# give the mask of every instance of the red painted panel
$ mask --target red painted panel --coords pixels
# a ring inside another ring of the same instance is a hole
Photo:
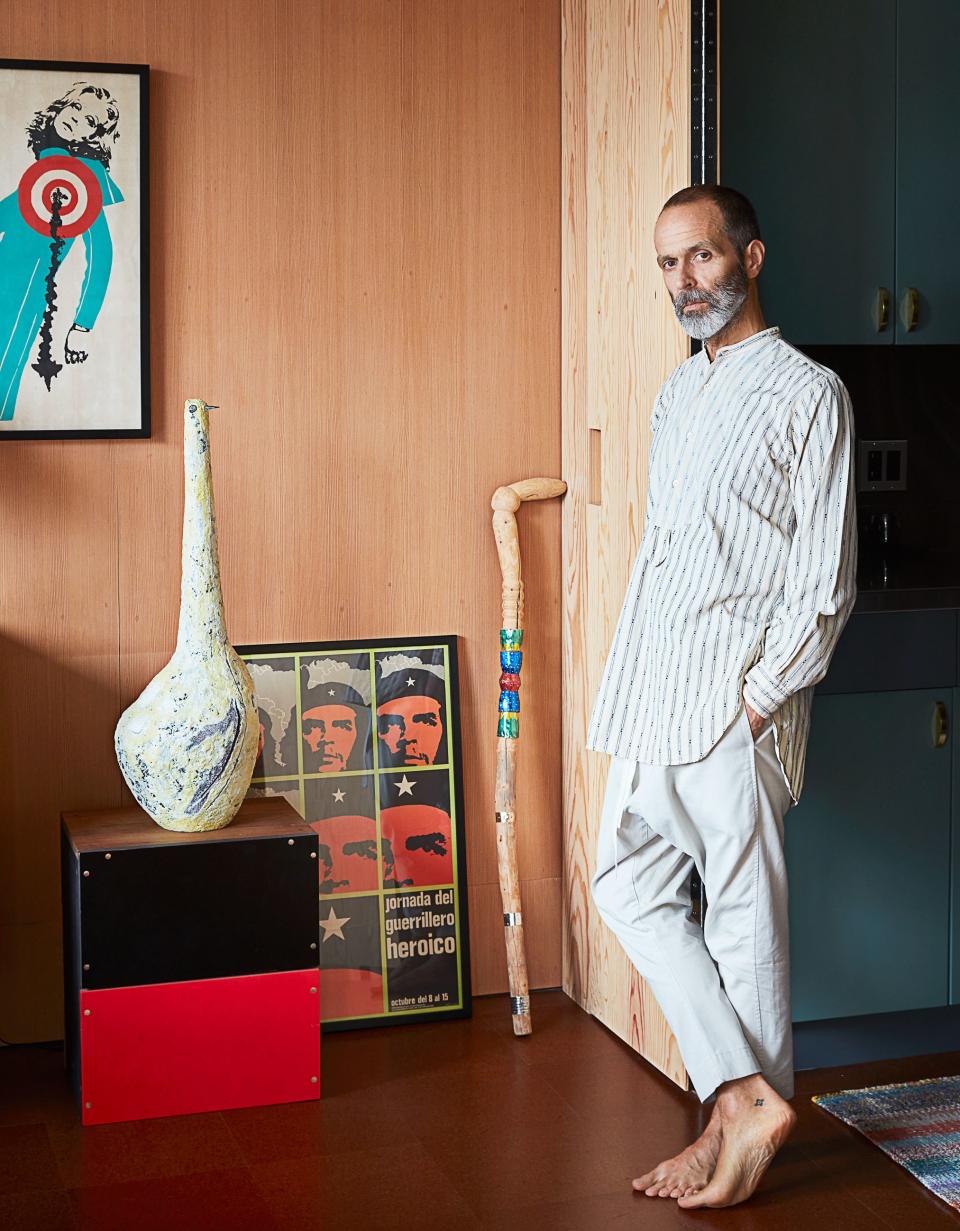
[[[314,1099],[319,1096],[319,972],[315,969],[81,992],[80,1001],[83,1124],[93,1124]]]

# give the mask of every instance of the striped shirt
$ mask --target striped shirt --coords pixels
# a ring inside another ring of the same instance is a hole
[[[776,749],[793,804],[800,800],[814,684],[822,679],[856,596],[857,542],[853,472],[854,423],[849,393],[836,373],[794,348],[774,325],[717,350],[712,363],[705,348],[683,361],[663,383],[654,402],[645,525],[588,727],[586,747],[655,764],[680,764],[700,759],[712,748],[737,714],[744,697],[755,711],[772,719]]]

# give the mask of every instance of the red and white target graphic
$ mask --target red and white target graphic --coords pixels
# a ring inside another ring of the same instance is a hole
[[[18,185],[18,203],[23,218],[36,231],[49,237],[53,205],[53,192],[58,188],[66,199],[61,199],[59,236],[70,238],[81,234],[93,224],[102,209],[102,194],[99,182],[93,170],[78,159],[64,155],[52,155],[35,161],[24,173]]]

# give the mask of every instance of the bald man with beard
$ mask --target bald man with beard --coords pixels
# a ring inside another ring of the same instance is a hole
[[[633,1180],[634,1189],[690,1208],[730,1206],[747,1200],[795,1125],[786,870],[783,855],[783,817],[800,798],[814,684],[822,678],[855,599],[857,548],[852,458],[853,422],[849,394],[836,373],[804,355],[763,319],[757,285],[765,251],[750,201],[730,187],[699,185],[678,192],[665,203],[653,231],[658,265],[681,327],[705,345],[668,375],[653,405],[648,500],[643,534],[589,724],[586,746],[611,755],[591,887],[596,906],[659,1001],[700,1101],[714,1100],[709,1124],[695,1143]],[[702,928],[692,916],[690,876],[696,869],[708,899]]]

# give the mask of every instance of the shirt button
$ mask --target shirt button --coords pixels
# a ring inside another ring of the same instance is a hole
[[[672,487],[676,487],[680,484],[678,479],[674,479],[672,483]]]

